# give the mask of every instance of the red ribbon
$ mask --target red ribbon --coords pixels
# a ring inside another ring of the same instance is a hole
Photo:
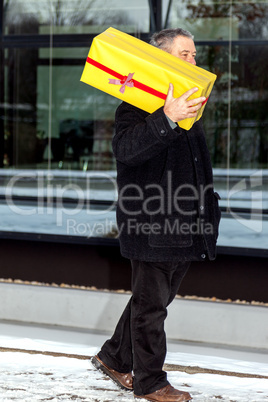
[[[87,62],[92,65],[111,75],[115,77],[119,80],[123,82],[119,83],[124,85],[128,77],[122,75],[111,69],[100,63],[96,61],[91,58],[87,57]],[[131,81],[126,84],[126,85],[131,86],[133,85],[128,85],[128,83],[132,82],[136,88],[140,89],[146,92],[162,99],[165,100],[167,95],[156,90],[132,78]]]
[[[134,82],[133,82],[132,78],[134,74],[135,73],[129,73],[128,76],[123,76],[125,77],[121,80],[113,79],[109,79],[109,84],[120,85],[122,85],[119,91],[122,93],[124,93],[125,89],[125,86],[133,87],[134,86]]]
[[[119,80],[109,79],[109,84],[122,85],[119,92],[124,93],[125,90],[125,86],[133,87],[133,86],[142,90],[146,92],[162,99],[165,100],[167,95],[156,90],[132,78],[134,74],[135,73],[129,73],[128,76],[124,76],[96,61],[91,58],[87,57],[87,62],[92,65],[113,76],[117,78]],[[208,96],[205,101],[202,102],[202,107],[208,100]]]

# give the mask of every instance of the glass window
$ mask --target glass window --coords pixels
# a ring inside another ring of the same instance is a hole
[[[6,217],[1,222],[0,230],[6,231],[88,236],[87,230],[77,229],[67,218],[75,215],[75,222],[82,221],[82,226],[96,215],[102,216],[105,221],[109,218],[107,225],[98,229],[94,222],[90,235],[104,236],[112,231],[115,223],[114,203],[116,196],[115,169],[115,161],[112,154],[111,139],[114,132],[114,113],[120,101],[79,81],[81,76],[92,39],[96,35],[111,26],[138,36],[143,32],[149,32],[149,3],[139,0],[132,4],[119,0],[52,1],[48,0],[38,1],[4,0],[4,24],[3,29],[5,44],[1,50],[1,107],[1,142],[1,150],[2,168],[0,174],[1,215]],[[71,46],[66,45],[70,40]]]
[[[267,113],[268,93],[267,63],[268,57],[268,1],[215,1],[183,0],[173,1],[170,11],[168,27],[181,27],[188,30],[194,34],[197,51],[197,65],[215,73],[217,78],[203,117],[206,133],[214,170],[215,185],[222,198],[220,205],[227,210],[223,215],[221,245],[230,246],[265,248],[268,242],[258,242],[258,236],[265,235],[267,228],[266,221],[263,217],[268,207],[268,117]]]
[[[40,49],[40,64],[37,70],[37,130],[41,137],[44,149],[42,164],[47,160],[52,162],[50,167],[79,170],[109,170],[114,169],[114,160],[112,155],[111,140],[114,130],[114,112],[119,103],[117,99],[82,83],[80,79],[88,51],[88,49],[71,49],[67,48],[61,49],[53,49],[52,64],[45,49]],[[70,54],[74,53],[74,58],[70,60]]]
[[[6,200],[8,205],[5,211],[0,230],[9,230],[10,223],[14,222],[13,230],[51,232],[51,226],[56,233],[88,236],[86,230],[78,230],[73,221],[67,222],[70,216],[75,216],[75,222],[84,224],[98,211],[115,223],[114,203],[116,199],[116,168],[110,142],[114,132],[114,113],[120,101],[79,81],[93,37],[111,26],[149,41],[151,25],[149,1],[139,0],[128,2],[121,0],[28,0],[0,0],[4,7],[4,21],[0,51],[0,92],[1,96],[0,145],[2,167],[0,171],[2,200]],[[167,21],[167,27],[181,27],[194,33],[197,52],[197,65],[218,75],[203,118],[214,170],[216,188],[222,196],[221,204],[227,218],[231,208],[246,214],[245,228],[255,224],[255,217],[260,218],[268,210],[268,124],[267,106],[268,100],[268,1],[172,0],[163,0],[163,23]],[[29,215],[40,212],[29,228],[25,229],[25,221],[16,219],[22,210],[20,202],[26,199],[37,200],[37,209],[29,207]],[[233,245],[227,234],[221,238],[224,245]],[[223,231],[228,232],[230,218],[222,224]],[[109,224],[107,230],[100,230],[100,237],[110,231]],[[257,227],[256,233],[264,233],[260,227],[264,220]],[[265,247],[265,242],[258,242],[258,247]],[[54,199],[57,208],[50,209]],[[46,226],[39,225],[42,216]],[[19,203],[20,207],[13,206],[13,201]],[[237,233],[244,234],[240,227]]]
[[[62,1],[56,0],[4,0],[5,26],[5,34],[13,34],[44,33],[43,26],[49,26],[50,30],[53,34],[88,33],[99,33],[110,26],[130,33],[148,32],[149,28],[149,7],[147,1],[139,0],[130,3],[123,0],[66,0]]]
[[[81,75],[92,37],[110,26],[139,35],[138,33],[149,30],[149,5],[140,0],[131,5],[121,0],[105,0],[101,2],[94,0],[87,0],[83,2],[76,0],[69,1],[47,0],[34,1],[6,0],[4,4],[4,32],[9,35],[28,35],[21,43],[21,47],[9,47],[5,52],[5,82],[4,101],[6,106],[5,121],[5,142],[4,163],[5,167],[24,168],[44,168],[53,169],[58,168],[80,170],[101,170],[114,169],[114,162],[111,149],[111,139],[114,128],[114,112],[120,101],[80,82]],[[91,35],[88,40],[88,47],[84,48],[74,45],[70,48],[54,46],[53,38],[62,35],[74,36],[78,34]],[[37,42],[39,34],[41,42],[47,41],[47,47],[38,44],[33,48],[27,47],[28,41]]]
[[[266,75],[268,55],[268,24],[267,20],[268,6],[267,2],[234,1],[232,6],[229,2],[215,1],[173,1],[170,17],[170,27],[180,26],[191,31],[194,35],[197,47],[197,65],[213,72],[218,76],[204,115],[204,120],[214,167],[264,169],[268,167],[268,118],[266,113],[268,97],[268,79]],[[210,41],[208,45],[204,45],[205,41]]]
[[[172,2],[169,17],[169,26],[172,27],[180,26],[191,31],[195,36],[196,40],[214,40],[261,39],[267,39],[268,31],[268,22],[267,18],[268,10],[268,6],[267,1],[260,1],[240,0],[236,1],[206,0],[176,0]]]
[[[76,58],[72,59],[68,57],[72,53],[72,49],[53,49],[53,59],[46,58],[46,49],[16,49],[7,50],[6,65],[6,81],[13,84],[6,87],[5,96],[6,113],[5,120],[5,135],[6,139],[5,166],[19,168],[53,168],[108,170],[114,168],[111,146],[111,139],[114,128],[114,112],[120,101],[112,97],[80,82],[80,79],[88,49],[75,49]],[[79,53],[82,59],[78,59]]]

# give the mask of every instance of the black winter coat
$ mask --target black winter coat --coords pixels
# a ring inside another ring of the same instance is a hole
[[[219,195],[213,191],[212,169],[201,121],[196,122],[190,130],[186,131],[178,127],[173,130],[169,124],[162,107],[151,114],[124,102],[116,110],[115,125],[115,135],[112,142],[113,150],[117,163],[118,202],[117,209],[117,221],[121,253],[125,257],[130,259],[148,261],[189,261],[209,259],[215,259],[220,215],[218,204]]]

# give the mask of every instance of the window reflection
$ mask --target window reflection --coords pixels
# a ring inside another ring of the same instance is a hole
[[[170,13],[170,26],[175,27],[180,25],[194,33],[197,46],[197,64],[215,73],[217,78],[210,101],[208,103],[204,117],[209,146],[214,167],[229,168],[252,168],[258,169],[267,167],[268,157],[268,117],[266,112],[268,96],[268,81],[267,74],[268,46],[267,42],[268,36],[268,3],[263,1],[251,2],[245,2],[237,1],[232,3],[216,1],[187,1],[174,2]],[[210,41],[208,46],[197,44]],[[212,40],[218,42],[214,46]],[[250,42],[254,39],[254,43]]]
[[[115,188],[102,175],[109,174],[115,178],[115,161],[112,154],[111,139],[114,133],[114,113],[120,101],[79,81],[81,76],[92,38],[110,26],[149,41],[150,30],[149,2],[142,0],[127,2],[123,0],[71,0],[28,0],[4,0],[4,26],[0,52],[1,70],[0,78],[1,86],[0,151],[3,176],[18,170],[23,169],[52,172],[63,186],[67,183],[78,181],[81,188],[85,185],[83,172],[101,175],[94,183],[95,198],[102,201],[115,198]],[[267,210],[267,179],[268,156],[268,117],[267,112],[268,90],[268,1],[234,1],[186,0],[172,0],[167,27],[182,27],[191,31],[195,36],[197,51],[197,64],[218,76],[203,117],[213,167],[217,172],[215,184],[220,186],[223,206],[228,205],[228,175],[232,175],[231,180],[235,183],[246,175],[250,184],[252,172],[261,172],[264,203],[258,210]],[[243,194],[236,194],[231,201],[236,208],[251,208],[251,192],[246,188]],[[31,180],[27,178],[16,182],[22,193]],[[168,0],[163,0],[163,20],[167,9]],[[53,184],[48,176],[48,189]]]
[[[196,39],[211,39],[215,40],[220,39],[267,39],[268,27],[268,9],[267,1],[234,1],[230,2],[218,0],[178,0],[172,2],[169,22],[171,26],[183,25],[196,34]]]
[[[148,2],[141,0],[137,0],[131,3],[121,0],[86,0],[82,1],[78,0],[66,0],[62,1],[56,0],[27,0],[27,3],[23,0],[4,0],[5,26],[5,34],[25,34],[31,32],[38,33],[39,28],[43,26],[50,26],[54,34],[61,33],[98,33],[104,30],[110,26],[129,32],[148,32],[149,24],[149,11]]]
[[[50,168],[93,169],[107,170],[114,168],[111,146],[111,140],[114,129],[114,112],[120,101],[80,82],[85,56],[80,61],[79,65],[72,65],[68,59],[64,59],[62,51],[59,58],[55,57],[51,66],[48,58],[39,58],[37,49],[13,49],[8,51],[6,62],[6,72],[7,82],[13,83],[7,87],[6,94],[5,143],[6,141],[5,165],[20,168],[46,168],[50,160]],[[71,50],[65,48],[65,52],[70,54]],[[87,54],[88,48],[81,53]]]
[[[37,42],[36,47],[8,48],[5,52],[5,89],[4,93],[5,113],[4,125],[5,133],[5,142],[4,163],[5,167],[26,168],[55,168],[87,170],[96,169],[101,170],[114,169],[114,163],[111,147],[111,139],[114,128],[114,112],[120,101],[93,88],[85,88],[85,84],[79,83],[91,39],[89,39],[87,48],[76,47],[68,48],[54,47],[53,38],[58,35],[93,34],[91,37],[111,26],[137,35],[141,32],[149,30],[149,9],[148,4],[140,0],[131,5],[121,0],[98,0],[73,1],[43,0],[38,1],[4,0],[4,31],[6,35],[32,35],[31,40]],[[49,35],[49,47],[43,47],[38,44],[38,35],[42,38]],[[29,36],[22,42],[27,43]]]

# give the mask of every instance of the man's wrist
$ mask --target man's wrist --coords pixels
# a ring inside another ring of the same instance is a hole
[[[173,122],[165,113],[165,115],[169,124],[172,129],[176,128],[177,127],[177,123]]]

